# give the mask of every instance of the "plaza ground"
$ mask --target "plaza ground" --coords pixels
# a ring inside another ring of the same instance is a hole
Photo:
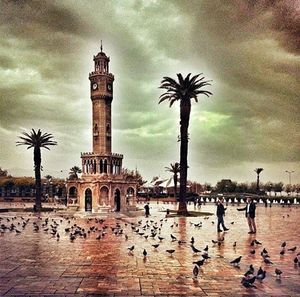
[[[116,214],[102,215],[104,223],[98,221],[99,215],[93,215],[89,221],[88,216],[82,213],[73,218],[65,211],[60,212],[42,213],[41,217],[28,212],[9,212],[0,214],[2,224],[9,226],[13,223],[21,233],[7,230],[0,235],[0,296],[176,296],[292,296],[300,296],[300,267],[294,264],[293,260],[300,250],[299,224],[300,206],[283,207],[278,204],[271,207],[257,206],[257,220],[258,231],[256,235],[249,235],[245,214],[236,210],[237,205],[228,205],[225,220],[229,232],[217,234],[215,215],[210,216],[165,218],[164,210],[177,208],[176,204],[151,203],[151,217],[145,218],[140,211],[137,217]],[[250,264],[254,265],[256,271],[260,266],[267,270],[266,279],[262,282],[255,281],[256,288],[247,289],[241,285],[242,276],[247,270]],[[195,239],[195,247],[202,250],[208,245],[208,253],[211,258],[201,267],[197,278],[193,278],[194,261],[200,260],[200,254],[194,254],[189,243],[192,235]],[[88,230],[92,227],[97,228],[85,237],[79,236],[72,242],[65,229],[75,225]],[[58,223],[59,240],[42,226],[48,216],[49,218],[48,226]],[[260,254],[263,248],[267,249],[274,265],[265,265]],[[282,241],[287,241],[287,248],[297,246],[297,250],[293,252],[286,251],[285,255],[280,255]],[[196,210],[214,213],[216,208],[214,204],[207,204]],[[250,243],[255,238],[263,244],[255,246],[256,254],[250,255]],[[161,225],[161,232],[153,238],[144,236],[151,234],[150,230]],[[242,259],[239,266],[235,267],[228,262],[241,255]],[[179,245],[176,241],[171,241],[170,234],[187,243]],[[275,267],[283,271],[281,278],[275,277]],[[21,226],[22,218],[30,220],[24,230]],[[105,235],[100,240],[96,239],[105,225]],[[220,246],[211,242],[225,237]],[[176,249],[172,256],[167,253],[166,249]],[[140,232],[134,232],[132,223],[135,223]],[[39,226],[39,230],[35,232],[33,222]],[[132,254],[127,248],[135,245]],[[161,244],[157,249],[152,248],[155,243]],[[195,227],[195,224],[202,222],[202,227]],[[147,257],[143,256],[144,248],[147,252]],[[160,243],[158,235],[164,238]],[[194,206],[190,205],[190,210],[194,210]],[[118,223],[121,228],[115,229]],[[117,233],[122,228],[123,233]],[[142,208],[144,204],[137,204]],[[235,240],[237,245],[233,247]]]

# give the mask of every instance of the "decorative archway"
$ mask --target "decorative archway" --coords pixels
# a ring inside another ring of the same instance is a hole
[[[102,186],[100,190],[99,204],[101,205],[108,206],[109,204],[109,190],[107,186]]]
[[[87,188],[89,189],[86,189],[85,194],[85,211],[92,211],[92,193],[91,189]]]
[[[135,191],[133,187],[128,187],[126,193],[126,204],[128,205],[132,204],[132,201],[135,195]]]
[[[116,189],[114,194],[115,210],[117,212],[119,212],[121,209],[121,201],[120,190],[118,189]]]
[[[77,196],[78,198],[77,188],[75,186],[71,186],[69,189],[68,196],[69,200],[68,198],[68,202],[73,204],[77,203]]]

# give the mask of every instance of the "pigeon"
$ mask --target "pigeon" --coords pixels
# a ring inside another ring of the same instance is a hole
[[[165,238],[158,236],[158,239],[161,241]]]
[[[193,262],[193,264],[195,264],[200,267],[204,265],[205,258],[204,260],[204,258],[198,261]]]
[[[198,253],[202,251],[196,248],[192,245],[191,246],[191,247],[194,253]]]
[[[157,247],[158,249],[159,244],[153,244],[152,246],[156,249]]]
[[[245,276],[253,275],[254,273],[254,268],[252,264],[251,264],[248,270],[244,275]]]
[[[290,248],[287,250],[293,252],[296,251],[297,247],[295,245],[293,248]]]
[[[176,241],[178,239],[176,237],[171,234],[170,234],[172,241]]]
[[[133,244],[133,246],[126,248],[131,252],[134,250],[135,246]]]
[[[245,278],[243,278],[241,282],[244,287],[249,288],[256,288],[255,284],[254,286],[253,283],[249,282],[250,281]]]
[[[197,265],[195,265],[193,269],[193,272],[194,278],[197,278],[199,273],[199,269]]]
[[[262,245],[262,243],[258,241],[256,239],[254,240],[255,244],[260,245]]]
[[[285,253],[285,249],[283,249],[280,251],[280,255],[282,255],[282,257]]]
[[[239,256],[239,257],[231,261],[230,264],[238,265],[240,263],[242,256]]]
[[[145,258],[147,256],[147,252],[144,248],[143,255]]]
[[[252,276],[254,277],[245,277],[244,279],[251,284],[253,284],[255,282],[256,278],[256,276]]]
[[[285,248],[286,246],[286,242],[284,241],[281,245],[282,248]]]
[[[264,270],[260,267],[257,273],[256,279],[260,280],[261,282],[266,276],[266,271]]]
[[[295,265],[296,264],[299,262],[298,257],[295,257],[293,261],[294,261]]]
[[[208,245],[206,245],[207,246],[203,249],[206,253],[208,250]]]
[[[255,250],[251,250],[250,253],[251,254],[253,255],[257,252]]]
[[[214,244],[217,244],[218,242],[219,241],[212,240],[213,245]]]
[[[277,277],[281,277],[281,274],[284,273],[280,270],[276,268],[275,271],[275,273]]]
[[[237,244],[236,240],[233,244],[234,249],[235,248]]]
[[[193,245],[195,241],[194,238],[195,237],[192,237],[190,243]]]
[[[167,252],[171,255],[176,251],[173,249],[169,249],[165,251]]]
[[[264,263],[267,264],[273,264],[273,262],[267,258],[264,258]]]
[[[210,259],[210,258],[207,253],[205,253],[201,255],[205,260]]]
[[[153,233],[149,236],[154,239],[157,234],[155,233]]]

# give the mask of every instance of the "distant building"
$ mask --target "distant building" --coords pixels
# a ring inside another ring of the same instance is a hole
[[[93,58],[94,62],[94,71],[89,74],[91,99],[92,103],[92,130],[91,128],[93,143],[92,152],[81,153],[82,167],[82,175],[80,179],[70,180],[67,183],[67,196],[68,206],[72,207],[76,207],[80,210],[85,211],[100,212],[113,210],[116,211],[122,211],[135,206],[138,181],[134,177],[126,175],[122,173],[122,164],[123,154],[112,153],[112,141],[111,108],[113,97],[113,89],[114,75],[109,72],[109,62],[110,60],[102,50],[101,44],[101,51]]]

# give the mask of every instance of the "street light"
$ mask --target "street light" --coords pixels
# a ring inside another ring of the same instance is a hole
[[[287,170],[284,172],[288,173],[289,177],[289,183],[291,186],[291,176],[293,172],[294,174],[294,171],[289,171]]]

